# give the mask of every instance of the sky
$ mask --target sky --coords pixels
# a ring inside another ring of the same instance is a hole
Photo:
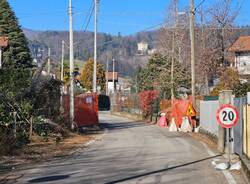
[[[164,22],[164,17],[166,17],[166,8],[168,5],[170,0],[100,0],[98,27],[98,31],[116,35],[120,32],[123,35],[130,35],[145,30],[149,30],[151,27],[158,28],[154,26]],[[68,0],[8,0],[8,1],[16,14],[22,27],[34,30],[68,30],[69,25],[67,12],[68,6]],[[92,0],[73,0],[74,22],[74,30],[85,30],[87,21],[86,18],[89,12],[91,6]],[[236,24],[241,25],[250,25],[250,17],[248,14],[250,7],[250,0],[242,0],[242,4],[240,12],[236,21]],[[188,7],[189,0],[179,0],[179,11],[180,11]],[[203,4],[204,8],[208,7],[216,0],[205,0]],[[93,31],[93,17],[86,30]],[[196,7],[203,0],[195,0]]]

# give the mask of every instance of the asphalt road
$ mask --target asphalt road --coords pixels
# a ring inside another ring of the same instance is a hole
[[[154,125],[148,125],[138,122],[134,122],[125,118],[112,116],[108,114],[101,114],[100,118],[108,130],[102,138],[94,142],[78,153],[68,157],[60,158],[41,164],[34,165],[18,172],[21,177],[14,183],[21,183],[64,184],[87,184],[110,183],[126,183],[151,184],[155,183],[184,184],[224,184],[228,183],[225,176],[222,171],[215,170],[211,163],[214,157],[219,158],[221,156],[212,156],[208,154],[205,146],[188,135],[183,133],[171,133]]]

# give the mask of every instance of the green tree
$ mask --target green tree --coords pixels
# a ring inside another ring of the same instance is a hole
[[[26,137],[25,131],[17,131],[17,141],[14,141],[14,144],[10,143],[13,137],[12,131],[6,125],[10,124],[13,120],[11,113],[16,112],[18,113],[17,120],[20,121],[26,121],[32,111],[32,104],[30,99],[28,99],[28,93],[31,81],[32,64],[32,60],[30,54],[27,41],[25,37],[14,13],[6,0],[0,0],[0,36],[8,37],[9,42],[7,47],[3,49],[3,65],[0,71],[0,124],[5,126],[0,126],[0,133],[2,137],[6,137],[9,139],[0,139],[0,145],[4,145],[11,148],[10,144],[14,145],[26,142]],[[24,129],[26,127],[21,127]]]
[[[139,70],[137,74],[137,79],[139,87],[139,91],[150,90],[155,89],[160,91],[162,97],[164,96],[169,99],[171,96],[171,59],[166,56],[164,56],[160,54],[155,54],[150,58],[148,63],[145,68]],[[188,70],[186,70],[184,66],[178,62],[175,61],[174,64],[175,71],[174,74],[174,89],[175,95],[177,90],[180,87],[184,87],[188,89],[190,89],[190,75]]]
[[[93,78],[93,68],[94,64],[93,60],[89,59],[84,65],[82,70],[81,72],[80,81],[81,83],[86,89],[91,91],[92,90]],[[100,86],[102,91],[103,90],[105,89],[105,72],[103,68],[103,65],[98,63],[97,66],[97,86]]]
[[[27,87],[29,85],[29,81],[31,74],[32,62],[28,45],[27,41],[25,37],[14,13],[6,0],[0,0],[0,36],[6,36],[9,40],[8,47],[3,50],[3,67],[0,71],[0,91],[4,91],[7,95],[12,94],[12,96],[18,93],[22,92],[23,88]]]
[[[238,87],[240,91],[240,78],[239,74],[237,70],[230,68],[228,68],[223,71],[221,76],[220,79],[219,85],[215,87],[211,93],[212,96],[218,96],[220,91],[223,90],[233,90]]]
[[[4,65],[11,65],[11,66],[15,65],[15,67],[24,67],[31,66],[31,59],[30,52],[28,47],[28,43],[22,30],[14,13],[8,3],[7,0],[0,0],[0,8],[1,6],[0,13],[0,36],[7,36],[9,40],[9,45],[4,51],[3,55],[3,59]]]
[[[250,84],[248,81],[247,83],[239,84],[233,89],[234,93],[236,96],[237,97],[243,97],[247,95],[247,92],[250,92]]]

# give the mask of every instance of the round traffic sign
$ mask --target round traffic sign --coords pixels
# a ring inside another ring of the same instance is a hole
[[[238,121],[239,117],[239,114],[236,108],[230,104],[225,104],[227,105],[222,105],[217,111],[216,116],[217,122],[221,127],[226,128],[230,128],[236,125]]]

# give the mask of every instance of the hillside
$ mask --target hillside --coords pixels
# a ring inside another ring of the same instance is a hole
[[[143,65],[147,62],[148,56],[139,56],[137,50],[137,43],[143,41],[148,42],[150,47],[153,48],[156,46],[155,41],[157,38],[157,31],[150,32],[142,32],[137,34],[133,36],[127,36],[123,37],[119,35],[115,36],[103,33],[98,34],[98,62],[103,63],[105,66],[108,59],[110,61],[114,58],[117,62],[116,69],[121,75],[125,76],[129,76],[133,74],[136,69],[139,65]],[[47,56],[47,51],[50,46],[51,50],[52,59],[54,63],[59,63],[61,56],[61,43],[64,39],[66,43],[65,54],[65,58],[68,59],[69,58],[68,39],[68,31],[35,31],[27,29],[24,29],[24,32],[29,41],[30,49],[34,58],[42,59],[44,60]],[[75,55],[75,59],[83,62],[88,59],[93,57],[93,42],[94,34],[91,32],[74,32],[74,41],[75,45],[74,49]],[[111,61],[109,68],[112,69]]]

